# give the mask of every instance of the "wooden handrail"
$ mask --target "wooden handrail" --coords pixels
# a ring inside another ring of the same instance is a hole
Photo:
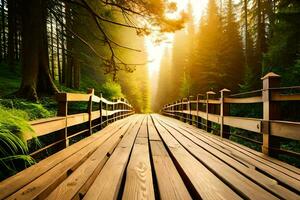
[[[87,136],[92,134],[94,128],[100,129],[104,126],[111,122],[128,116],[134,113],[133,107],[129,104],[127,100],[123,98],[115,101],[110,101],[102,97],[100,93],[100,97],[96,96],[93,89],[89,89],[88,94],[65,93],[61,93],[57,94],[56,99],[58,102],[58,116],[45,119],[42,119],[31,121],[30,124],[35,133],[34,137],[39,137],[47,135],[52,133],[56,134],[57,140],[35,151],[30,153],[30,155],[36,156],[40,153],[59,145],[60,146],[67,147],[69,144],[69,139],[76,136],[81,135]],[[83,113],[68,115],[68,102],[88,102],[88,110]],[[82,125],[86,126],[85,123],[87,123],[87,127],[84,128],[76,133],[73,133],[70,137],[68,128],[78,125]],[[28,141],[33,138],[32,134],[28,134],[24,133],[24,139]],[[92,111],[93,103],[99,103],[98,110]]]
[[[269,155],[276,156],[280,149],[279,137],[295,140],[300,140],[300,122],[286,121],[279,120],[280,115],[279,110],[279,103],[283,101],[300,101],[300,94],[286,94],[282,93],[286,88],[289,89],[290,87],[279,87],[280,76],[271,72],[262,78],[263,84],[263,89],[247,92],[241,94],[257,94],[259,91],[262,94],[258,96],[237,98],[241,95],[225,95],[221,92],[231,92],[226,89],[220,90],[221,96],[219,99],[212,98],[208,95],[214,95],[215,93],[211,91],[206,93],[206,99],[200,98],[200,95],[197,95],[197,99],[185,98],[184,102],[180,100],[174,103],[163,106],[161,111],[162,113],[182,120],[191,124],[195,123],[198,127],[203,128],[208,132],[212,131],[211,126],[212,128],[211,122],[215,123],[220,125],[219,133],[221,137],[229,138],[230,132],[229,126],[261,134],[263,135],[262,148],[262,152]],[[259,103],[263,104],[262,111],[263,115],[262,119],[257,118],[237,117],[229,115],[229,104],[252,104],[255,103]],[[291,87],[292,89],[300,89],[300,87]],[[299,156],[299,153],[295,152],[294,151],[295,156]],[[289,151],[288,151],[289,156],[294,153]],[[205,108],[207,110],[200,110],[200,108]],[[282,149],[281,153],[288,152],[283,150]]]

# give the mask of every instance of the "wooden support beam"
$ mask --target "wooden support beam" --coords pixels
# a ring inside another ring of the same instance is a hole
[[[191,112],[192,110],[192,101],[194,97],[193,96],[189,96],[188,102],[188,106],[187,104],[189,112],[188,119],[189,124],[191,124],[192,126],[193,122],[193,117]]]
[[[88,104],[88,111],[87,111],[89,116],[88,127],[88,135],[92,135],[92,106],[93,100],[92,100],[94,93],[94,89],[88,89],[87,94],[90,94],[90,98]]]
[[[103,120],[102,115],[102,93],[100,93],[100,99],[99,106],[100,118],[99,119],[100,129],[102,129],[102,124]]]
[[[209,100],[210,96],[214,96],[216,93],[212,91],[208,91],[206,94],[206,130],[207,132],[211,132],[212,131],[211,126],[212,126],[211,121],[208,120],[208,116],[211,111],[212,111],[213,107],[213,105],[211,104],[209,104]]]
[[[220,115],[221,119],[220,128],[220,136],[224,138],[229,138],[230,134],[230,127],[225,125],[224,124],[224,116],[229,115],[229,104],[226,104],[224,101],[225,97],[227,96],[230,91],[230,90],[224,88],[220,91],[221,95]]]
[[[65,117],[65,127],[60,131],[59,132],[58,140],[64,139],[65,141],[66,142],[61,142],[61,148],[65,148],[69,146],[69,140],[67,138],[67,127],[68,121],[67,123],[68,109],[68,103],[66,98],[65,98],[61,100],[63,101],[58,101],[58,109],[57,116],[60,116]],[[58,95],[62,96],[61,94]],[[65,95],[64,95],[65,97],[67,96]]]
[[[279,91],[273,90],[270,88],[279,87],[280,83],[280,76],[274,73],[270,72],[262,78],[263,84],[262,98],[263,100],[263,124],[262,128],[263,136],[263,141],[262,152],[265,154],[273,156],[277,156],[276,152],[272,152],[271,148],[280,148],[280,144],[277,138],[271,136],[272,134],[272,130],[270,124],[270,120],[275,120],[279,119],[280,115],[280,108],[278,102],[276,102],[272,101],[272,95]]]

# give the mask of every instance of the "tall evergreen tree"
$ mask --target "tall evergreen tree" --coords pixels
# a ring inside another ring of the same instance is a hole
[[[215,0],[209,0],[206,15],[202,17],[198,39],[197,55],[197,59],[195,65],[196,69],[194,73],[192,73],[192,80],[196,80],[197,84],[196,88],[197,92],[205,92],[211,89],[220,89],[220,84],[223,76],[220,67],[222,64],[221,56],[222,52],[221,50],[222,48],[222,29],[221,18],[219,13],[219,9],[217,5]]]
[[[278,5],[278,12],[276,15],[276,22],[274,26],[274,35],[270,42],[270,47],[264,58],[264,73],[267,73],[269,71],[274,71],[282,75],[285,83],[294,84],[299,84],[299,74],[300,36],[300,1],[296,0],[281,0]]]
[[[244,58],[242,40],[239,30],[239,25],[238,25],[234,10],[234,5],[232,0],[227,0],[226,11],[226,16],[224,22],[223,34],[222,39],[224,45],[222,51],[221,55],[222,59],[221,69],[223,76],[222,75],[223,81],[223,87],[229,88],[232,90],[237,90],[238,84],[242,82],[242,80],[244,73]]]

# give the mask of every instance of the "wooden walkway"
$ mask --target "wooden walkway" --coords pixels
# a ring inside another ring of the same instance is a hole
[[[205,132],[194,127],[174,119],[154,114],[156,115],[134,115],[118,121],[108,126],[99,132],[43,160],[35,165],[0,183],[0,199],[102,199],[106,200],[113,199],[206,199],[256,199],[260,200],[281,199],[300,199],[300,169],[294,167],[243,146]]]

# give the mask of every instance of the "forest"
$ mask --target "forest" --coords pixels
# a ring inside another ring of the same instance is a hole
[[[236,1],[232,0],[220,1],[210,0],[198,24],[190,20],[186,25],[185,29],[176,32],[174,38],[174,44],[172,48],[165,48],[164,54],[161,64],[163,67],[158,75],[159,83],[159,87],[155,96],[154,110],[159,110],[162,105],[172,102],[180,98],[200,93],[205,94],[206,91],[212,90],[217,92],[224,88],[230,89],[233,93],[249,91],[261,88],[261,82],[260,78],[268,72],[272,71],[282,75],[282,85],[299,85],[299,51],[300,31],[299,27],[300,3],[296,0],[246,0]],[[192,13],[191,3],[187,10]],[[160,97],[165,94],[167,94],[165,99]]]
[[[0,0],[0,164],[1,168],[0,179],[1,180],[37,162],[29,155],[30,149],[22,137],[23,132],[33,132],[28,122],[36,119],[55,117],[57,105],[55,95],[66,92],[86,94],[87,90],[93,88],[96,94],[110,100],[125,98],[131,103],[136,113],[158,113],[165,105],[186,97],[204,94],[208,91],[218,92],[224,88],[229,89],[232,94],[262,89],[261,78],[270,71],[281,75],[281,86],[295,86],[300,84],[300,0],[294,0],[133,0]],[[263,115],[250,106],[242,109],[232,109],[235,114],[247,113],[249,118]],[[299,121],[299,117],[292,110],[300,108],[297,104],[284,115]],[[296,151],[300,151],[299,141],[290,144]]]

